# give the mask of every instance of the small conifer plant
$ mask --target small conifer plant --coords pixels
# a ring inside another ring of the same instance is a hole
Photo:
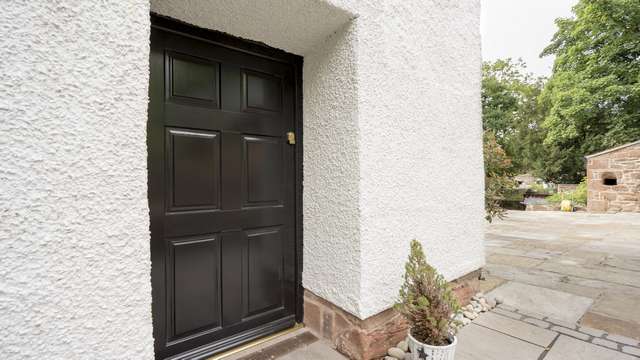
[[[456,334],[451,315],[459,310],[459,305],[447,281],[431,266],[427,262],[420,242],[416,240],[411,240],[411,251],[405,266],[404,282],[399,292],[399,300],[395,308],[405,316],[411,326],[411,335],[418,341],[428,345],[441,346],[449,345],[451,336]]]

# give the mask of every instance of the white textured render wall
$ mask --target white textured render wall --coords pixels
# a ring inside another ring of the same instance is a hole
[[[391,306],[397,293],[410,240],[415,237],[423,242],[429,260],[450,280],[483,266],[483,178],[480,91],[481,62],[479,24],[480,0],[392,0],[378,1],[356,0],[256,1],[156,0],[151,3],[154,11],[198,25],[255,40],[304,56],[304,266],[303,283],[306,288],[362,318],[370,316]]]
[[[428,260],[450,280],[483,266],[484,199],[480,89],[481,71],[481,53],[479,27],[480,5],[479,0],[444,0],[388,1],[374,2],[375,8],[364,7],[359,13],[358,50],[358,118],[360,141],[360,243],[361,269],[360,317],[367,317],[391,306],[396,297],[411,239],[416,237],[423,243]]]
[[[0,359],[149,359],[153,358],[146,160],[146,124],[148,71],[149,5],[144,1],[5,1],[0,15],[0,149],[2,156],[0,171]]]
[[[429,260],[451,280],[483,266],[483,179],[481,138],[479,1],[375,1],[337,0],[330,3],[313,1],[257,3],[256,11],[245,1],[224,3],[214,12],[215,5],[201,0],[192,0],[186,6],[180,2],[160,0],[151,3],[155,11],[199,25],[266,43],[305,56],[304,81],[304,287],[363,318],[390,307],[395,297],[410,239],[416,237],[424,243]]]
[[[390,1],[336,0],[330,3],[319,0],[257,2],[253,1],[159,0],[152,2],[152,9],[198,25],[267,43],[305,56],[304,82],[305,160],[305,249],[304,286],[363,319],[393,304],[410,238],[422,239],[431,261],[451,279],[482,265],[482,170],[479,91],[480,63],[478,17],[478,1]],[[149,10],[147,2],[103,2],[81,1],[70,4],[19,1],[3,7],[0,17],[0,58],[0,145],[5,163],[0,169],[2,216],[0,231],[0,346],[4,358],[86,358],[87,354],[99,354],[105,358],[152,358],[148,215],[146,196],[146,110],[147,106]]]
[[[360,183],[359,162],[360,158],[357,104],[359,87],[355,61],[357,48],[357,19],[341,28],[305,56],[303,76],[304,110],[303,118],[304,126],[304,171],[303,194],[304,222],[303,287],[354,314],[359,314],[361,273],[366,265],[361,263],[359,187]]]
[[[280,0],[264,1],[242,0],[212,2],[208,0],[151,0],[152,11],[202,27],[225,32],[237,36],[263,42],[271,46],[304,56],[303,86],[304,152],[304,253],[303,286],[355,315],[359,313],[361,260],[360,256],[359,187],[359,147],[357,107],[358,100],[357,57],[357,21],[352,21],[353,14],[321,0],[306,0],[300,1]]]

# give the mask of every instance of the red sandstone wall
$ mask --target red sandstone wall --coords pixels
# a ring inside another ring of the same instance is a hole
[[[589,212],[640,212],[640,144],[636,144],[625,148],[588,159],[587,164],[588,194],[588,204],[587,208]],[[614,174],[617,179],[617,185],[611,186],[604,185],[602,180],[604,174]]]

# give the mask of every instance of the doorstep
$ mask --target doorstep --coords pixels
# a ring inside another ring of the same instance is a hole
[[[320,339],[314,335],[306,328],[301,325],[284,331],[243,347],[209,358],[208,360],[270,360],[274,359],[291,360],[301,359],[310,360],[346,360],[348,359],[333,350],[327,342]]]

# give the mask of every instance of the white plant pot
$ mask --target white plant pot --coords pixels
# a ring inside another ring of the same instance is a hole
[[[444,346],[435,346],[422,343],[413,338],[409,330],[408,339],[408,344],[411,355],[410,360],[454,360],[455,352],[455,348],[457,343],[457,339],[454,335],[451,344]]]

